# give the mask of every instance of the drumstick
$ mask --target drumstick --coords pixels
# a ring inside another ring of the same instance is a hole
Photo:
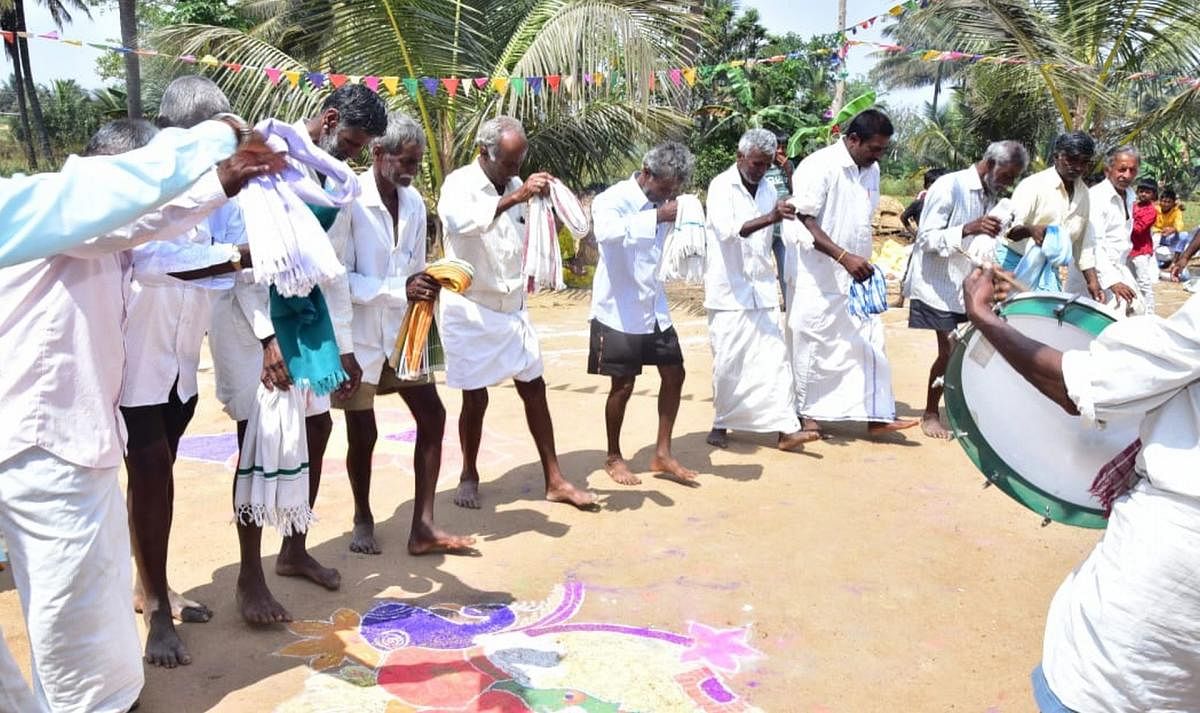
[[[1018,292],[1028,292],[1033,291],[1031,287],[1017,278],[1006,273],[1001,270],[994,270],[993,275],[1006,282]],[[960,247],[956,247],[957,252],[967,259],[974,267],[981,268],[987,267],[983,263],[975,258]]]

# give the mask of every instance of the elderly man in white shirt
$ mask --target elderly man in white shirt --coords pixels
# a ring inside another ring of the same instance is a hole
[[[884,350],[884,327],[878,314],[860,318],[849,313],[850,281],[864,282],[872,276],[872,218],[879,199],[879,159],[888,146],[894,128],[885,114],[870,108],[853,118],[839,141],[808,156],[794,172],[792,199],[799,221],[783,223],[786,238],[793,246],[795,258],[787,316],[797,407],[804,429],[819,433],[820,421],[867,421],[869,434],[877,435],[918,425],[916,420],[897,420],[889,366]]]
[[[1089,226],[1089,191],[1082,177],[1093,169],[1095,142],[1084,132],[1071,132],[1058,135],[1053,145],[1051,167],[1027,177],[1016,186],[1012,196],[1014,212],[1013,228],[998,243],[996,253],[999,265],[1007,270],[1015,269],[1031,243],[1042,244],[1048,226],[1057,225],[1072,247],[1072,261],[1068,271],[1067,292],[1104,301],[1103,292],[1096,275],[1095,254],[1095,237]]]
[[[412,179],[419,173],[425,149],[424,129],[408,115],[391,113],[385,134],[371,142],[372,166],[359,176],[360,197],[339,215],[329,233],[346,270],[353,310],[353,330],[356,358],[363,370],[362,384],[351,398],[333,398],[333,406],[344,411],[348,443],[346,463],[355,505],[350,551],[368,554],[380,554],[369,500],[373,451],[378,435],[374,404],[376,395],[398,393],[416,421],[414,462],[415,490],[412,521],[407,547],[410,555],[464,551],[474,545],[474,538],[449,535],[436,527],[433,514],[446,415],[431,373],[409,380],[402,379],[388,363],[410,301],[433,301],[441,285],[424,271],[426,264],[427,208]]]
[[[562,475],[556,453],[538,340],[525,306],[525,280],[522,268],[530,198],[548,192],[552,175],[537,171],[524,182],[517,176],[529,147],[520,121],[502,116],[483,123],[476,138],[479,158],[445,177],[438,203],[447,256],[467,261],[475,268],[472,283],[464,295],[443,291],[439,301],[439,322],[446,358],[447,386],[464,390],[459,425],[464,464],[454,502],[462,507],[478,508],[479,475],[477,465],[483,419],[488,403],[487,388],[512,377],[525,408],[528,425],[538,451],[544,473],[546,499],[588,509],[594,505],[595,496],[572,485]]]
[[[123,713],[135,703],[143,682],[139,640],[132,612],[129,526],[117,479],[125,438],[117,406],[123,377],[124,345],[121,328],[125,313],[127,249],[145,241],[169,236],[194,226],[251,178],[280,169],[281,159],[265,164],[249,155],[224,163],[213,172],[211,162],[227,154],[233,136],[224,124],[207,121],[189,133],[212,144],[208,173],[182,196],[122,228],[55,256],[0,269],[4,363],[21,366],[0,371],[0,418],[7,424],[0,448],[0,529],[4,532],[24,613],[33,657],[34,691],[30,693],[6,647],[0,647],[0,709],[15,711],[93,711]],[[88,149],[100,155],[130,151],[154,134],[148,122],[123,120],[102,127]],[[137,153],[172,151],[184,134],[172,130]],[[216,265],[228,265],[229,247],[210,251]]]
[[[718,448],[728,447],[728,430],[777,433],[777,447],[787,451],[799,450],[805,442],[816,439],[818,434],[803,431],[793,406],[794,384],[785,341],[779,322],[779,293],[772,262],[773,228],[784,220],[795,220],[795,206],[778,198],[775,188],[763,178],[773,162],[778,140],[771,131],[752,128],[739,138],[736,163],[713,179],[708,187],[704,305],[707,310],[710,341],[713,355],[713,389],[714,421],[706,442]]]
[[[605,409],[607,452],[605,470],[613,480],[622,485],[641,484],[623,457],[619,441],[626,408],[643,365],[656,365],[661,381],[658,402],[659,425],[651,468],[684,482],[692,482],[697,474],[678,462],[671,451],[671,438],[685,376],[682,351],[668,312],[665,290],[658,276],[665,238],[674,227],[677,210],[676,197],[691,178],[695,157],[681,144],[670,142],[653,147],[644,157],[641,170],[598,195],[592,202],[592,222],[600,254],[592,292],[588,373],[611,376],[611,386]]]
[[[1138,283],[1129,265],[1132,248],[1133,208],[1137,196],[1132,187],[1140,167],[1140,153],[1132,145],[1123,145],[1110,150],[1105,158],[1105,179],[1089,188],[1090,226],[1096,241],[1094,249],[1097,278],[1108,304],[1121,313],[1144,313],[1145,304],[1138,295],[1136,287]]]
[[[975,241],[990,241],[983,248],[984,254],[994,252],[994,239],[1002,228],[1000,219],[989,214],[1000,196],[1028,166],[1029,156],[1024,146],[1014,141],[998,141],[989,145],[980,161],[965,169],[941,176],[926,193],[909,274],[910,304],[908,327],[935,331],[938,352],[929,374],[925,408],[921,422],[922,433],[931,438],[948,439],[951,433],[941,419],[939,407],[943,391],[942,382],[951,352],[951,334],[966,318],[962,295],[962,283],[972,269],[972,263],[961,251],[976,255],[980,247]]]
[[[1111,510],[1106,531],[1086,560],[1059,586],[1048,611],[1041,663],[1033,673],[1034,694],[1040,710],[1085,713],[1130,713],[1195,710],[1200,697],[1200,588],[1200,481],[1194,475],[1200,452],[1200,298],[1193,297],[1168,319],[1149,315],[1132,317],[1110,326],[1084,350],[1061,352],[1023,335],[994,314],[992,274],[979,270],[966,281],[966,305],[970,320],[1013,368],[1048,398],[1097,427],[1112,419],[1140,418],[1139,439],[1107,468],[1099,488]]]

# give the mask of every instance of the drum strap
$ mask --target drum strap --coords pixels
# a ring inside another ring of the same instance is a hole
[[[1138,438],[1100,469],[1089,491],[1098,498],[1104,508],[1104,517],[1108,518],[1111,514],[1114,502],[1132,488],[1139,478],[1135,470],[1136,458],[1142,447],[1142,442]]]

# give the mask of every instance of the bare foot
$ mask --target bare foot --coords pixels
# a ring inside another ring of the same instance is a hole
[[[907,420],[897,419],[890,422],[871,422],[868,426],[868,435],[876,435],[894,432],[910,428],[917,426],[920,422],[916,420],[909,419]]]
[[[926,413],[921,420],[921,429],[924,434],[930,438],[947,440],[953,437],[951,433],[942,422],[938,414]]]
[[[476,480],[461,480],[457,488],[454,497],[454,504],[460,507],[471,509],[480,509],[478,492],[480,483]]]
[[[212,619],[213,611],[204,605],[184,597],[172,589],[168,589],[168,594],[173,620],[188,623],[204,623]],[[143,613],[145,596],[139,580],[135,584],[133,597],[135,613]]]
[[[309,553],[305,552],[294,560],[287,558],[282,554],[277,558],[275,571],[278,576],[303,577],[329,590],[334,591],[340,589],[341,579],[340,573],[335,569],[322,566]]]
[[[706,438],[706,443],[717,448],[724,449],[728,447],[727,429],[723,429],[713,428]]]
[[[410,535],[407,547],[409,554],[415,556],[444,553],[465,554],[473,551],[475,542],[474,537],[451,535],[436,528],[430,528],[420,531],[414,530]]]
[[[236,602],[243,619],[249,624],[256,626],[264,626],[292,621],[291,615],[273,596],[261,578],[254,578],[258,580],[250,583],[240,575],[236,591]]]
[[[605,470],[612,479],[619,484],[631,486],[634,485],[639,485],[643,482],[630,471],[625,461],[619,456],[609,456],[606,461],[605,466]]]
[[[801,430],[807,433],[813,433],[817,435],[817,439],[823,437],[821,428],[818,422],[810,418],[802,417],[801,420],[802,429]]]
[[[595,494],[577,488],[564,480],[559,485],[548,487],[545,496],[548,501],[568,504],[584,510],[594,510],[599,508]]]
[[[352,533],[352,537],[349,547],[350,551],[358,553],[376,555],[382,553],[378,545],[374,535],[374,523],[369,521],[367,522],[355,522]]]
[[[780,433],[778,439],[778,449],[785,451],[795,452],[802,449],[803,444],[818,440],[822,437],[819,432],[807,431],[803,429],[789,434]]]
[[[164,610],[148,616],[148,631],[145,649],[145,661],[152,665],[170,668],[190,664],[192,659],[181,639],[176,631],[169,611]]]
[[[669,456],[664,458],[656,455],[652,459],[650,465],[651,470],[661,473],[670,479],[685,485],[692,486],[699,485],[696,481],[698,474],[694,471],[683,466],[673,457]]]

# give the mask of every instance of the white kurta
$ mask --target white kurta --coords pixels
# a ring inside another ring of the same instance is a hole
[[[501,197],[479,166],[476,160],[446,176],[437,207],[444,229],[447,256],[468,261],[474,268],[472,284],[463,296],[444,290],[439,298],[439,330],[445,352],[447,386],[471,390],[497,384],[510,378],[527,382],[542,376],[543,367],[538,340],[525,308],[522,269],[527,205],[518,204],[497,216],[496,209]],[[503,191],[509,194],[521,186],[520,178],[513,177]]]
[[[708,309],[709,336],[713,354],[713,376],[714,428],[759,432],[793,433],[801,428],[791,400],[794,388],[785,340],[779,323],[777,283],[770,251],[774,226],[767,226],[746,237],[739,236],[742,225],[771,211],[776,203],[776,190],[765,180],[758,184],[754,197],[749,194],[735,165],[713,179],[708,190],[705,278],[705,305]]]
[[[784,221],[783,235],[796,254],[787,321],[796,396],[795,407],[800,415],[820,421],[894,421],[895,415],[890,369],[884,350],[884,327],[878,314],[864,320],[851,316],[847,305],[851,276],[838,262],[813,248],[813,238],[799,221]],[[879,198],[879,165],[861,169],[853,161],[842,140],[807,157],[795,171],[793,203],[799,215],[813,216],[832,240],[847,251],[869,260],[872,250],[871,220]]]
[[[1195,710],[1200,697],[1200,563],[1200,478],[1195,477],[1200,452],[1200,297],[1193,297],[1171,317],[1141,316],[1121,321],[1105,330],[1087,351],[1067,352],[1063,357],[1063,375],[1070,395],[1085,421],[1099,422],[1119,416],[1143,415],[1139,433],[1143,446],[1135,467],[1144,478],[1128,496],[1117,500],[1103,538],[1079,568],[1069,576],[1056,593],[1047,618],[1042,665],[1051,688],[1064,704],[1081,713],[1122,713]]]
[[[1128,189],[1123,193],[1118,193],[1112,183],[1106,179],[1089,189],[1090,226],[1095,238],[1094,257],[1099,285],[1107,291],[1110,306],[1122,309],[1128,306],[1113,296],[1109,288],[1121,282],[1136,292],[1138,283],[1129,266],[1129,257],[1132,249],[1133,207],[1136,197],[1133,190]],[[1135,312],[1144,312],[1144,304],[1135,303]]]

